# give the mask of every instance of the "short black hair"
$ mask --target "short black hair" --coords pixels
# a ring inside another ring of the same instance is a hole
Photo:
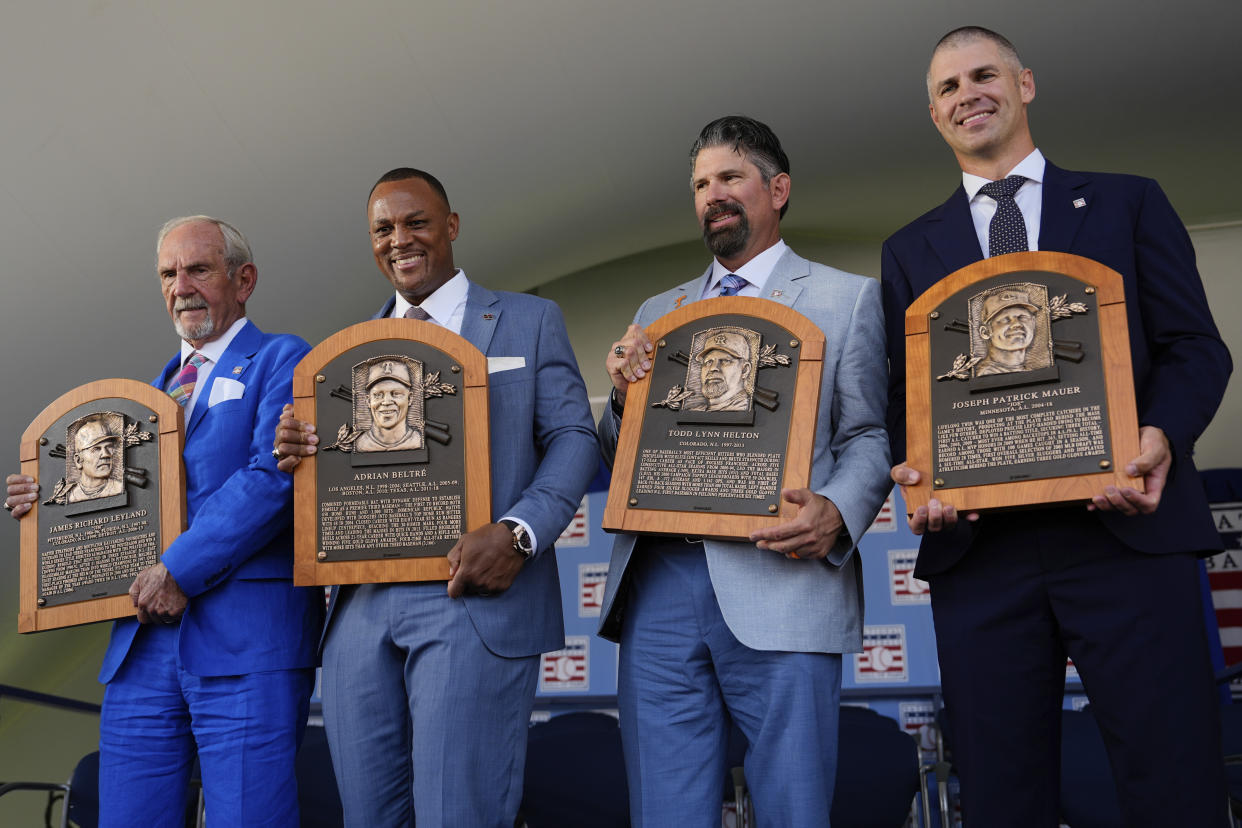
[[[789,174],[790,168],[789,160],[774,132],[765,124],[755,119],[740,115],[730,115],[715,120],[704,126],[690,151],[691,174],[698,154],[705,147],[728,146],[745,157],[758,168],[765,186],[779,173]],[[779,212],[784,217],[789,205],[788,199]]]
[[[415,179],[420,179],[426,182],[437,192],[451,212],[451,208],[446,190],[438,178],[428,172],[419,169],[407,167],[400,167],[389,171],[380,177],[373,186],[368,196],[368,204],[376,188],[385,183]]]

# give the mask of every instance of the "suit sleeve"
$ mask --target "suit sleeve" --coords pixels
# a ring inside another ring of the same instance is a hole
[[[841,513],[849,537],[840,537],[828,557],[830,563],[839,564],[845,560],[870,525],[891,488],[889,447],[885,427],[887,370],[885,365],[883,319],[878,285],[873,279],[864,279],[850,318],[829,402],[821,399],[818,429],[831,429],[830,450],[835,462],[827,483],[817,492],[833,502]]]
[[[540,320],[537,346],[533,435],[540,459],[536,473],[518,501],[506,512],[527,522],[544,549],[549,548],[571,520],[598,466],[599,450],[585,387],[571,348],[561,312],[555,304],[548,303]]]
[[[261,378],[247,387],[247,393],[259,393],[254,419],[249,429],[248,464],[234,471],[199,507],[189,528],[175,540],[161,558],[179,586],[188,596],[193,597],[220,583],[245,562],[265,549],[278,534],[289,531],[292,518],[292,476],[276,469],[276,460],[271,454],[272,439],[283,406],[291,401],[293,369],[310,348],[299,339],[290,337],[279,345],[282,351]]]
[[[1188,456],[1194,443],[1212,419],[1223,397],[1232,369],[1231,358],[1213,320],[1196,264],[1194,251],[1188,233],[1158,184],[1146,178],[1135,229],[1135,262],[1139,311],[1150,355],[1150,366],[1145,381],[1136,389],[1140,424],[1159,426],[1168,436],[1175,456]]]

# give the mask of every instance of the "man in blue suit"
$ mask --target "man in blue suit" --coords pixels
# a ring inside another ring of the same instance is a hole
[[[140,572],[130,590],[138,618],[116,622],[99,677],[106,687],[100,726],[100,824],[106,826],[181,826],[191,770],[196,754],[200,762],[206,806],[213,826],[297,826],[299,821],[294,759],[306,722],[323,605],[321,592],[292,586],[291,484],[265,446],[290,393],[293,368],[309,348],[297,336],[265,334],[245,318],[245,304],[258,281],[249,246],[237,228],[206,216],[172,219],[161,229],[157,243],[157,269],[166,305],[183,345],[153,384],[172,393],[185,407],[185,462],[188,527],[164,552],[160,562]],[[29,476],[10,475],[5,507],[20,518],[37,497],[37,486]]]
[[[878,283],[800,258],[781,239],[779,224],[790,194],[789,162],[773,131],[751,118],[729,116],[706,125],[692,149],[692,194],[705,241],[715,258],[703,276],[647,300],[605,361],[615,389],[598,427],[607,457],[614,455],[626,389],[650,370],[653,348],[642,327],[684,304],[721,295],[755,296],[791,307],[816,323],[827,337],[809,489],[785,490],[781,496],[800,507],[794,520],[752,533],[750,543],[620,535],[615,540],[601,614],[601,635],[620,641],[619,706],[634,825],[719,826],[729,718],[739,726],[748,743],[744,769],[760,824],[788,828],[826,825],[834,788],[842,654],[861,650],[862,615],[861,567],[855,548],[891,489],[884,412],[883,328]]]
[[[951,745],[961,775],[963,815],[970,826],[1058,824],[1059,720],[1067,655],[1073,659],[1101,724],[1127,825],[1226,825],[1226,796],[1195,556],[1220,548],[1192,456],[1194,441],[1213,417],[1231,372],[1231,361],[1209,312],[1188,234],[1155,181],[1125,175],[1069,172],[1046,162],[1031,139],[1026,109],[1036,93],[1033,77],[1006,38],[971,26],[946,34],[934,51],[927,78],[931,117],[963,169],[962,183],[949,200],[894,234],[883,247],[883,283],[890,364],[890,430],[895,461],[905,458],[905,309],[940,278],[986,256],[1026,249],[1069,252],[1102,262],[1123,275],[1140,428],[1140,455],[1127,464],[1127,474],[1144,477],[1145,489],[1107,487],[1088,505],[991,515],[958,515],[947,495],[913,514],[911,528],[923,537],[915,575],[930,582]],[[929,470],[895,466],[893,480],[912,484]]]
[[[352,826],[414,825],[476,828],[512,826],[521,799],[527,730],[538,676],[539,654],[564,647],[560,591],[553,543],[571,519],[598,464],[598,450],[585,390],[558,307],[546,299],[482,288],[454,266],[452,247],[460,226],[441,183],[427,172],[403,167],[384,175],[371,192],[368,210],[374,261],[395,289],[375,318],[425,318],[465,337],[488,357],[492,508],[497,521],[463,535],[449,554],[451,581],[444,583],[369,584],[335,589],[323,645],[323,691],[325,722],[347,823]],[[282,468],[291,469],[319,442],[310,425],[293,419],[288,410],[275,437]]]

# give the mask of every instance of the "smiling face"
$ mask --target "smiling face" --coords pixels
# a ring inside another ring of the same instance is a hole
[[[1029,347],[1035,336],[1036,321],[1032,313],[1021,305],[1013,305],[1002,309],[984,325],[981,334],[983,338],[990,341],[992,347],[1004,351],[1021,351]]]
[[[985,38],[979,38],[952,45],[941,46],[933,56],[928,72],[929,110],[933,121],[942,136],[952,149],[964,171],[994,179],[1003,176],[1034,149],[1027,119],[1026,106],[1035,96],[1035,86],[1031,70],[1020,68],[1015,59],[1002,53],[997,44]]]
[[[372,193],[368,208],[371,242],[376,263],[380,270],[406,300],[415,306],[449,280],[455,273],[451,244],[458,236],[459,220],[457,214],[450,211],[447,202],[425,181],[418,178],[380,183]]]
[[[410,392],[406,386],[394,380],[382,380],[371,387],[368,393],[368,399],[374,422],[379,429],[391,430],[404,424],[408,412]]]
[[[213,223],[195,221],[177,226],[165,235],[157,254],[157,270],[168,311],[178,335],[196,347],[221,336],[245,313],[244,305],[257,281],[257,270],[251,262],[240,265],[230,278],[225,254],[226,246],[223,234]]]
[[[790,179],[787,173],[780,173],[765,183],[758,167],[743,155],[728,146],[717,145],[702,148],[695,158],[691,181],[696,213],[708,248],[725,267],[735,270],[780,240],[780,210],[789,197]]]

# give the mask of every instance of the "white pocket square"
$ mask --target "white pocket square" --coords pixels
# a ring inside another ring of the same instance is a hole
[[[488,357],[487,360],[489,374],[525,367],[526,362],[524,357],[519,356],[517,357]]]
[[[219,377],[214,380],[212,386],[208,404],[209,408],[221,402],[242,398],[245,391],[245,385],[237,380],[225,377]]]

